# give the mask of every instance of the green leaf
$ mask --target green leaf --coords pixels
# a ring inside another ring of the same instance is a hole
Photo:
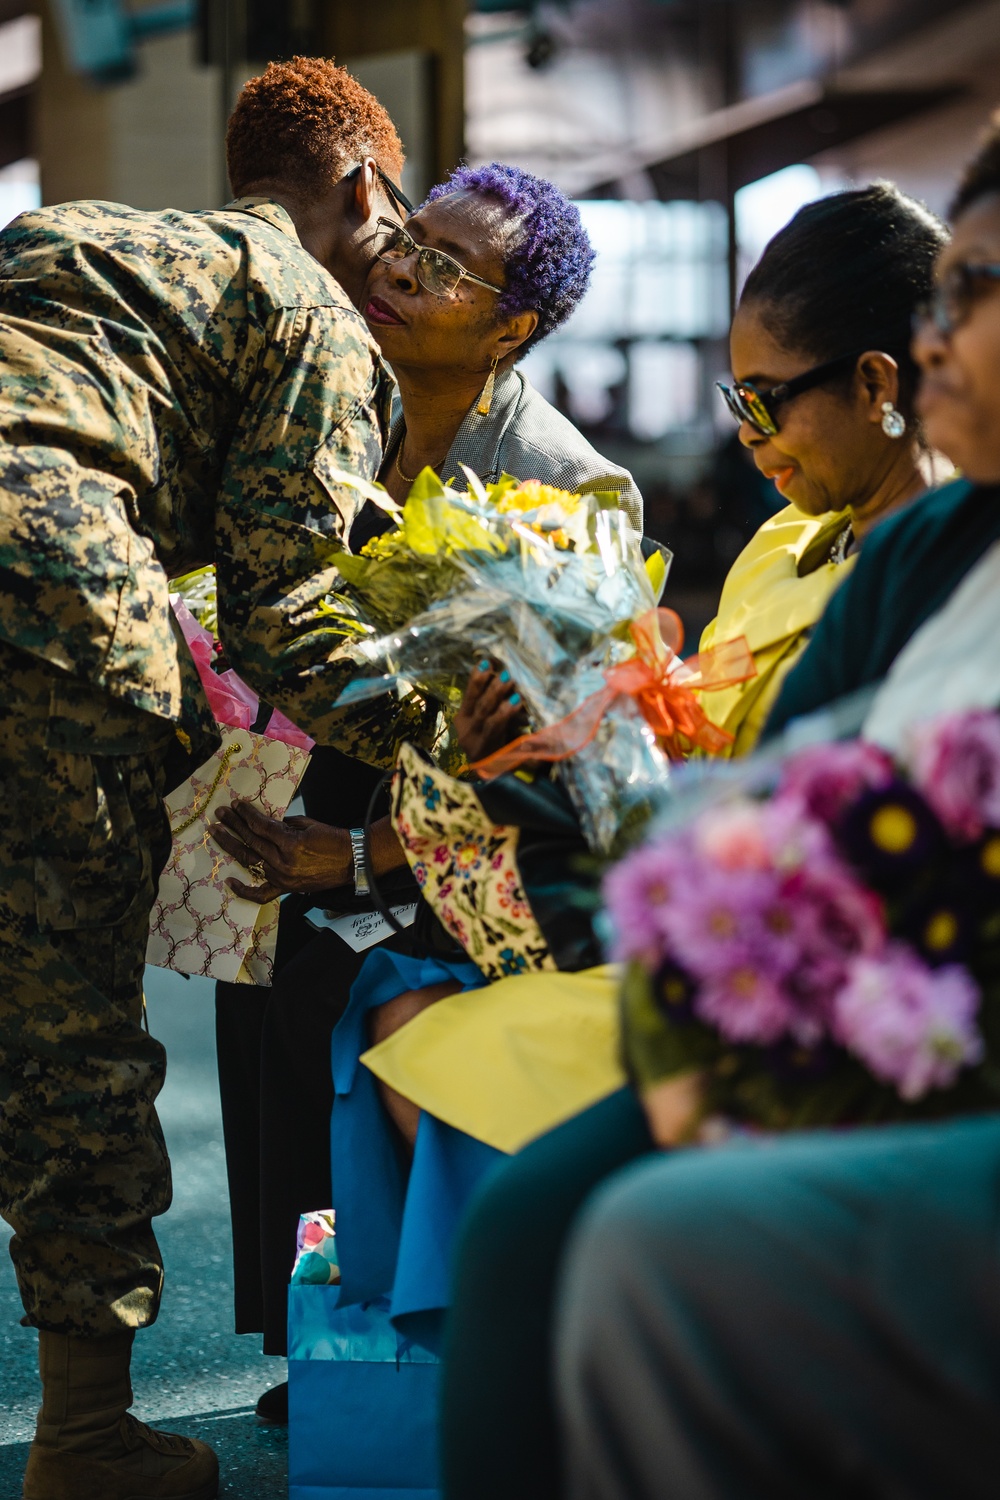
[[[407,498],[407,505],[414,500],[420,501],[435,497],[443,497],[446,493],[446,489],[437,473],[430,466],[425,466],[417,476]]]
[[[639,1088],[643,1089],[673,1076],[710,1065],[717,1061],[723,1049],[719,1037],[693,1020],[674,1025],[666,1019],[656,1002],[650,977],[637,962],[626,965],[621,991],[621,1005],[623,1041],[627,1070]]]
[[[398,512],[400,508],[383,486],[368,481],[356,474],[332,466],[324,471],[324,481],[342,485],[359,493],[390,514]]]

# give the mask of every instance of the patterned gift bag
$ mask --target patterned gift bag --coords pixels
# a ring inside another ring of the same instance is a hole
[[[161,876],[157,902],[152,913],[146,959],[149,964],[191,974],[259,985],[271,984],[278,918],[278,901],[261,905],[235,896],[225,881],[233,875],[246,882],[248,872],[211,840],[208,830],[219,807],[237,797],[253,802],[264,814],[283,819],[306,768],[314,741],[279,712],[273,710],[263,733],[252,732],[249,726],[258,722],[261,708],[257,694],[231,670],[215,671],[216,645],[212,634],[199,623],[176,594],[170,600],[210,705],[225,736],[219,750],[165,800],[174,839],[169,863]]]
[[[263,985],[271,984],[279,907],[277,899],[262,906],[236,896],[225,882],[233,875],[246,882],[248,872],[214,842],[208,831],[219,807],[238,797],[251,801],[263,812],[275,818],[284,817],[310,758],[303,748],[239,728],[227,730],[221,747],[198,771],[165,799],[173,836],[172,856],[160,879],[158,898],[151,917],[146,960],[152,965],[219,979]]]

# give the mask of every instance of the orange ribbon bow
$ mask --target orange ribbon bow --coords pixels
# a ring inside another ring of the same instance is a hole
[[[733,741],[734,736],[710,722],[695,696],[695,692],[727,688],[756,675],[756,668],[745,636],[736,638],[682,662],[678,654],[684,640],[680,618],[670,609],[652,610],[630,626],[637,655],[605,672],[605,685],[553,726],[525,734],[471,766],[471,770],[490,780],[530,761],[559,762],[579,752],[593,740],[608,709],[620,696],[632,698],[668,756],[679,761],[695,747],[716,755]]]

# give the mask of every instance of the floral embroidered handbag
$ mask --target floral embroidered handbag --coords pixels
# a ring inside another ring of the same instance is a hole
[[[392,821],[424,898],[445,928],[490,980],[532,970],[578,970],[601,963],[600,949],[592,931],[586,900],[580,898],[588,883],[586,871],[577,867],[589,852],[568,795],[557,780],[543,777],[530,782],[512,774],[487,782],[457,780],[439,769],[411,744],[401,746],[392,789]],[[596,870],[589,882],[596,887]]]

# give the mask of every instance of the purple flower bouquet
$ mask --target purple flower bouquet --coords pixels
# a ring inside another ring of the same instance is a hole
[[[608,873],[604,889],[616,958],[627,963],[623,995],[626,1057],[639,1088],[695,1068],[705,1079],[707,1109],[769,1128],[881,1120],[1000,1106],[1000,715],[977,711],[930,720],[915,731],[903,764],[861,740],[811,747],[786,759],[771,795],[759,800],[743,795],[703,810],[681,829],[654,834]]]

